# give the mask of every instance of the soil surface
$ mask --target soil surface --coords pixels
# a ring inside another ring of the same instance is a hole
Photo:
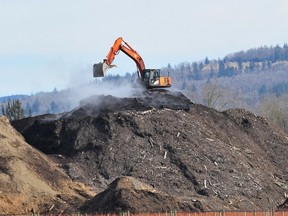
[[[285,201],[285,202],[278,206],[278,209],[281,210],[288,210],[288,197]]]
[[[96,194],[88,188],[82,183],[72,181],[62,170],[58,168],[57,164],[36,149],[25,143],[24,139],[10,124],[6,117],[0,115],[0,203],[0,214],[26,214],[30,212],[53,213],[65,213],[77,211],[77,206],[81,205],[87,198],[91,197]]]
[[[118,211],[125,210],[138,211],[163,210],[168,208],[186,211],[221,210],[264,210],[268,208],[275,208],[283,203],[288,192],[288,138],[282,131],[270,124],[264,119],[242,109],[236,109],[220,112],[191,102],[182,93],[156,92],[130,98],[118,98],[110,96],[94,96],[83,101],[78,108],[62,115],[45,115],[14,121],[13,125],[25,138],[28,143],[40,150],[58,163],[71,179],[92,187],[97,194],[94,198],[77,207],[84,211]],[[138,181],[148,186],[149,192],[133,188]],[[157,209],[152,207],[153,203],[157,203]],[[122,181],[131,182],[123,186]],[[109,201],[114,200],[109,205],[104,203]],[[150,203],[151,208],[145,208]]]

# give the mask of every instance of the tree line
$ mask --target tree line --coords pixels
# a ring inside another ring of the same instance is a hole
[[[242,51],[238,52],[228,55],[224,58],[224,61],[245,62],[249,61],[252,62],[272,62],[288,60],[288,45],[285,43],[282,47],[278,45],[269,47],[267,46],[263,46],[258,48],[250,49],[246,51]]]
[[[278,61],[288,61],[288,45],[284,43],[283,47],[278,45],[274,47],[273,46],[269,47],[266,46],[247,50],[238,52],[228,55],[221,59],[215,60],[210,60],[207,56],[204,60],[191,62],[183,62],[178,64],[173,67],[169,64],[164,69],[168,71],[172,71],[173,74],[189,73],[190,74],[186,77],[190,80],[197,80],[210,79],[216,77],[229,77],[244,73],[253,73],[265,70],[270,70],[273,64]]]

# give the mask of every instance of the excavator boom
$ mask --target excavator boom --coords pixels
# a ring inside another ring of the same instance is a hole
[[[120,36],[114,43],[114,44],[111,48],[106,57],[107,58],[103,60],[103,63],[94,64],[93,67],[93,76],[96,77],[103,77],[105,72],[110,68],[114,66],[111,65],[115,57],[118,53],[120,49],[120,47],[122,43],[122,39]]]
[[[93,69],[93,73],[94,77],[103,77],[106,71],[111,68],[115,66],[116,65],[112,65],[113,60],[114,62],[115,57],[119,52],[120,50],[130,57],[136,64],[138,69],[139,73],[145,69],[145,65],[144,62],[141,57],[128,43],[124,41],[122,37],[119,37],[114,43],[110,50],[106,56],[106,59],[103,60],[103,63],[94,64]]]

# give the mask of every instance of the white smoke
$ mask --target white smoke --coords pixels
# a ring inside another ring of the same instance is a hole
[[[138,90],[134,87],[134,81],[128,80],[124,80],[122,77],[118,80],[114,80],[108,81],[101,78],[93,78],[93,72],[92,65],[84,69],[77,72],[72,73],[69,85],[69,90],[71,94],[70,98],[67,98],[71,104],[73,108],[79,105],[80,101],[90,97],[94,95],[110,95],[121,98],[126,97],[132,97]]]

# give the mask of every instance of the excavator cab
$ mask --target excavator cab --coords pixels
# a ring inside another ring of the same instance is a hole
[[[171,77],[167,76],[167,77],[160,76],[161,71],[159,70],[161,69],[145,69],[142,71],[143,77],[143,82],[146,87],[146,88],[150,89],[155,88],[166,88],[171,87],[172,81],[171,82]]]

